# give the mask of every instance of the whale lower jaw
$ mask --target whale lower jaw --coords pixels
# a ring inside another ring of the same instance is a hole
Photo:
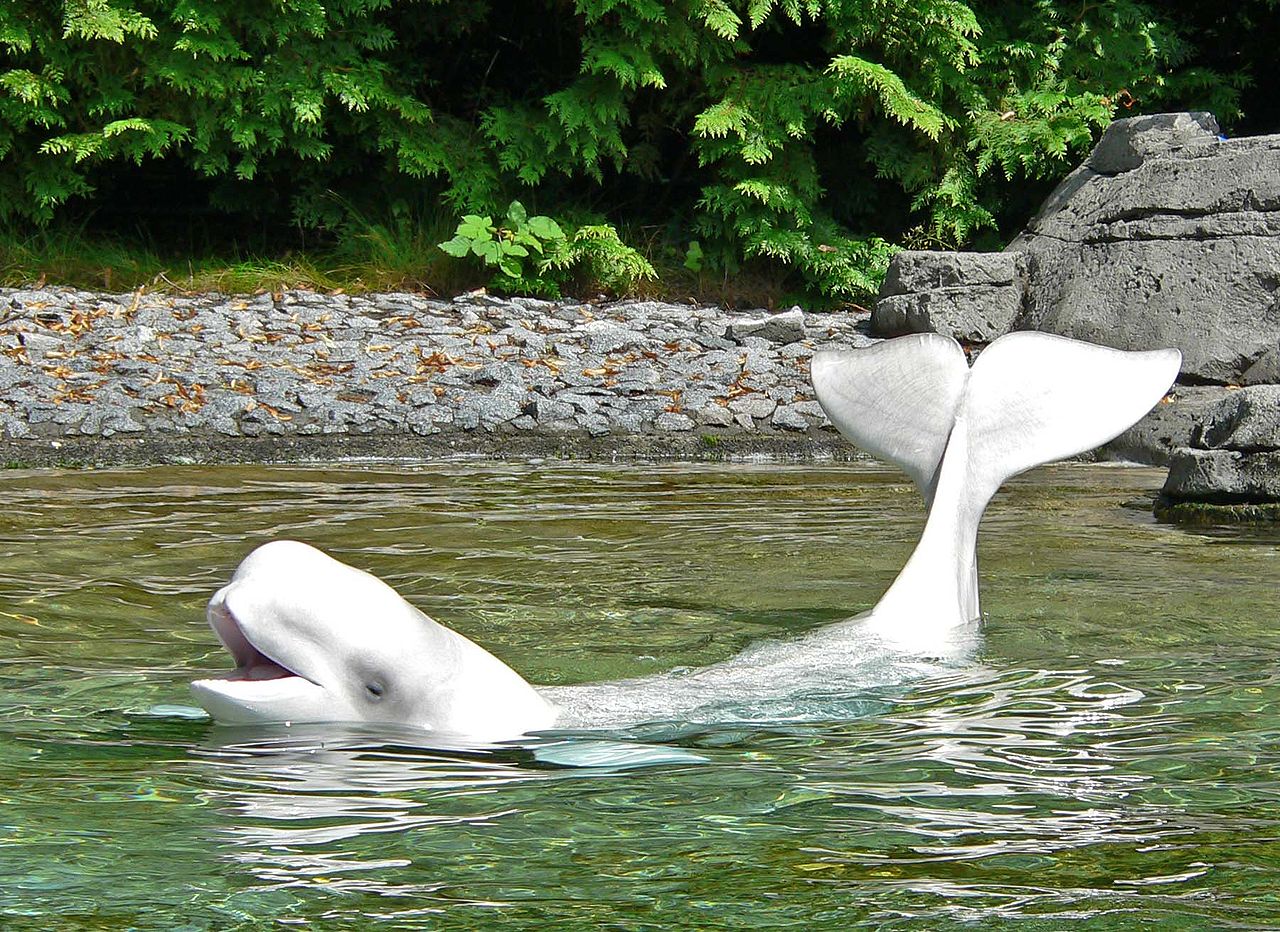
[[[351,717],[349,711],[335,709],[326,714],[325,689],[300,676],[288,675],[262,679],[245,678],[233,676],[195,680],[190,685],[194,697],[217,722],[228,724],[256,724],[260,723],[340,721]]]

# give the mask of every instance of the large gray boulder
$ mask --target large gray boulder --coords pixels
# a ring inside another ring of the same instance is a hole
[[[1224,140],[1212,115],[1205,113],[1177,113],[1118,119],[1109,127],[1087,160],[1058,186],[1023,233],[1002,253],[902,252],[893,260],[872,318],[872,331],[885,336],[932,330],[972,342],[986,342],[1011,329],[1036,329],[1125,349],[1177,346],[1185,356],[1180,380],[1186,384],[1266,384],[1280,381],[1280,135]]]
[[[1113,121],[1088,158],[1086,166],[1094,172],[1106,175],[1115,175],[1140,167],[1146,160],[1167,157],[1189,146],[1196,146],[1203,142],[1206,136],[1219,137],[1220,129],[1215,118],[1207,112],[1179,112],[1139,116]]]
[[[1251,503],[1266,503],[1280,501],[1280,451],[1250,454],[1232,450],[1206,450],[1186,449],[1180,451],[1171,459],[1169,475],[1162,491],[1164,500],[1174,502],[1201,502],[1213,504]]]
[[[1205,414],[1201,428],[1193,438],[1192,445],[1208,449],[1225,449],[1246,452],[1280,450],[1280,384],[1251,387],[1231,392]]]
[[[1232,499],[1271,494],[1272,458],[1249,460],[1274,448],[1274,386],[1280,383],[1280,135],[1225,140],[1213,116],[1203,112],[1150,115],[1118,120],[1110,125],[1086,161],[1057,187],[1028,226],[1003,253],[901,252],[892,262],[871,320],[872,331],[882,336],[933,330],[972,343],[985,343],[1012,329],[1035,329],[1128,350],[1175,346],[1184,354],[1176,390],[1144,420],[1104,448],[1104,455],[1157,463],[1178,459],[1167,495]],[[1234,391],[1240,385],[1267,390],[1253,395]],[[1256,412],[1272,410],[1272,422]]]
[[[1265,380],[1274,372],[1280,325],[1280,136],[1223,140],[1211,114],[1162,114],[1116,121],[1108,129],[1088,160],[1057,188],[1028,228],[1009,248],[1026,254],[1030,282],[1024,311],[1014,326],[1020,329],[1038,329],[1125,349],[1176,346],[1184,352],[1182,379],[1223,384]]]

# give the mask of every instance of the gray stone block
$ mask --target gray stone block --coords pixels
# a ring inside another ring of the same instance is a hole
[[[594,414],[598,406],[589,398],[582,396],[562,395],[553,401],[540,396],[534,396],[531,403],[534,412],[533,416],[540,422],[545,423],[558,420],[572,418],[578,410],[586,414]]]
[[[1012,286],[988,286],[979,285],[941,288],[935,291],[886,296],[878,300],[871,319],[871,328],[876,335],[888,337],[912,333],[937,332],[964,342],[986,343],[1011,330],[1022,311],[1023,296],[1020,288]]]
[[[1244,388],[1230,393],[1206,413],[1203,426],[1198,433],[1196,446],[1212,449],[1226,449],[1247,452],[1264,451],[1280,449],[1280,384]]]
[[[1016,252],[974,253],[904,250],[894,255],[881,290],[881,296],[909,294],[957,286],[998,285],[1014,285],[1022,276],[1021,264],[1024,258]]]
[[[794,307],[787,311],[767,316],[736,319],[727,327],[727,336],[739,342],[745,342],[748,337],[756,337],[771,343],[787,344],[805,338],[804,314],[799,307]]]
[[[1263,352],[1243,373],[1240,380],[1242,385],[1275,384],[1280,383],[1280,345],[1272,345]]]
[[[659,431],[678,432],[692,430],[696,424],[692,419],[683,413],[665,412],[656,417],[655,426]]]
[[[771,423],[774,428],[796,431],[807,431],[810,425],[808,421],[797,405],[780,406],[774,411]]]
[[[645,342],[645,335],[613,321],[605,320],[592,320],[583,325],[582,331],[586,335],[590,352],[599,355],[610,353],[623,348]]]
[[[610,431],[608,418],[600,414],[580,415],[578,421],[591,437],[597,437],[607,435]]]
[[[1248,454],[1233,450],[1203,450],[1186,449],[1177,451],[1170,463],[1170,473],[1162,491],[1163,496],[1176,501],[1232,502],[1237,501],[1263,502],[1280,500],[1280,451]]]
[[[54,333],[39,331],[29,331],[19,334],[22,344],[29,353],[40,354],[52,351],[64,351],[68,345],[66,339],[59,335]]]
[[[639,432],[653,423],[656,418],[665,413],[665,405],[654,401],[636,401],[629,405],[608,410],[608,416],[611,427],[621,432],[627,432],[634,433]]]
[[[765,418],[770,416],[776,408],[776,403],[771,398],[762,395],[739,397],[731,401],[728,406],[729,410],[736,414],[744,414],[754,418]]]
[[[733,416],[726,407],[713,403],[703,406],[697,413],[697,420],[701,423],[709,426],[730,427],[733,422]]]

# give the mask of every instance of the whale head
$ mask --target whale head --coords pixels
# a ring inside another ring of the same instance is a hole
[[[274,541],[258,548],[241,563],[229,584],[214,594],[207,607],[207,619],[236,666],[229,674],[192,682],[194,696],[216,721],[229,724],[281,722],[390,722],[428,729],[443,736],[481,742],[500,741],[550,726],[556,716],[551,706],[525,681],[493,655],[414,608],[384,582],[298,541]]]

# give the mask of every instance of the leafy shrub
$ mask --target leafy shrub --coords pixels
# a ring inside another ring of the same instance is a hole
[[[591,0],[511,4],[471,0],[289,0],[6,0],[0,14],[0,219],[45,222],[76,202],[124,214],[147,202],[198,211],[210,202],[233,218],[277,217],[303,230],[334,230],[344,222],[343,203],[371,216],[386,201],[426,199],[451,213],[484,217],[529,188],[559,216],[603,213],[609,222],[658,226],[682,243],[698,238],[701,267],[732,272],[748,261],[781,266],[807,288],[837,299],[856,299],[874,290],[894,245],[905,240],[953,246],[1009,231],[1117,113],[1208,107],[1228,122],[1237,116],[1247,76],[1203,67],[1177,23],[1205,15],[1192,3],[977,0]],[[621,283],[646,271],[604,227],[582,227],[533,275],[588,268],[603,281],[618,267]],[[1231,49],[1226,23],[1243,27],[1272,8],[1275,0],[1246,0],[1214,21],[1216,47]],[[505,250],[496,271],[515,282],[530,275],[529,258]]]
[[[521,282],[526,275],[525,261],[535,253],[542,258],[548,248],[564,244],[565,236],[559,225],[551,218],[544,216],[529,216],[520,201],[513,201],[507,211],[504,224],[498,227],[490,216],[466,215],[458,225],[453,238],[440,244],[438,248],[458,259],[472,254],[513,282]]]
[[[613,226],[606,224],[590,224],[579,227],[547,254],[544,273],[557,277],[562,283],[570,277],[577,278],[582,283],[617,294],[624,294],[632,291],[642,282],[656,279],[656,272],[651,263],[636,249],[623,243]]]
[[[581,226],[568,237],[556,221],[546,216],[530,216],[518,200],[509,205],[502,225],[496,225],[490,216],[465,215],[459,223],[453,238],[438,245],[441,250],[457,258],[476,256],[495,272],[491,284],[496,290],[520,294],[559,295],[562,285],[576,273],[591,284],[619,293],[629,292],[641,281],[654,278],[656,273],[650,263],[634,249],[622,243],[615,229],[607,225]]]

